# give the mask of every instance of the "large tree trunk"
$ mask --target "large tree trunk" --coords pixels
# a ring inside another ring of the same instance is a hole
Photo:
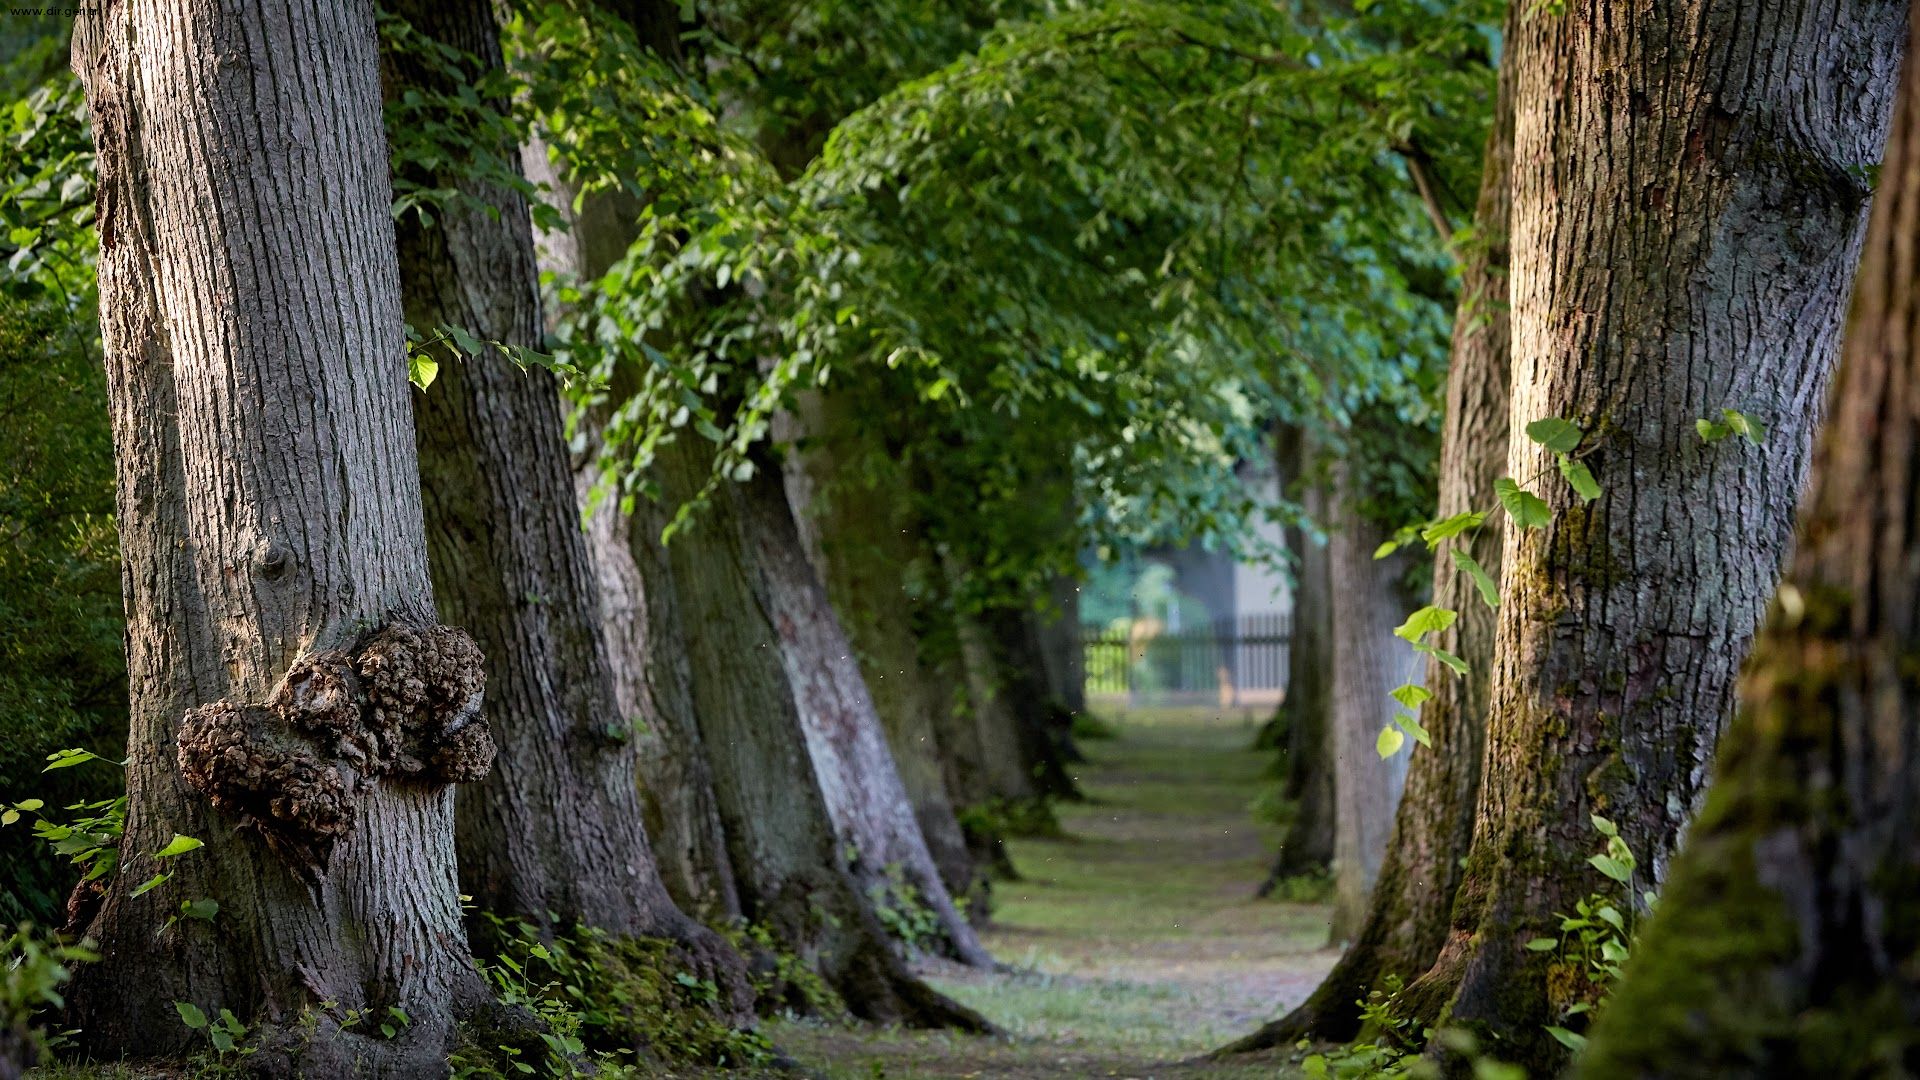
[[[848,461],[864,461],[878,452],[864,445],[844,402],[832,396],[808,395],[801,400],[795,419],[808,435],[806,446],[787,457],[785,478],[802,539],[850,642],[927,845],[950,893],[967,896],[977,893],[976,869],[956,816],[936,734],[940,710],[952,708],[952,688],[941,683],[922,654],[921,627],[929,618],[930,587],[937,568],[922,549],[917,524],[902,481],[889,486],[885,476],[860,483],[845,473]]]
[[[772,623],[811,760],[836,831],[847,851],[853,852],[853,874],[867,897],[886,906],[921,905],[930,911],[942,928],[942,950],[965,963],[991,967],[992,961],[967,920],[959,914],[934,862],[889,749],[851,646],[805,554],[778,468],[761,470],[737,491],[743,550],[754,566],[763,603],[756,615]]]
[[[1334,897],[1329,939],[1342,942],[1359,930],[1379,871],[1406,776],[1406,751],[1382,759],[1376,747],[1381,730],[1392,724],[1397,705],[1389,692],[1409,680],[1420,680],[1420,656],[1392,633],[1409,609],[1399,582],[1409,564],[1403,555],[1377,560],[1373,554],[1391,531],[1360,517],[1349,499],[1342,499],[1328,547],[1330,591],[1342,601],[1334,606],[1330,703],[1335,792]]]
[[[1286,529],[1286,542],[1294,560],[1287,679],[1282,707],[1288,728],[1282,794],[1295,808],[1268,877],[1257,892],[1265,897],[1286,879],[1324,872],[1330,867],[1334,853],[1334,761],[1330,738],[1332,645],[1328,549],[1297,526]],[[1282,431],[1276,450],[1283,483],[1295,489],[1294,497],[1314,520],[1325,523],[1326,500],[1317,482],[1309,479],[1312,451],[1309,440],[1297,427]]]
[[[1614,6],[1590,1],[1526,19],[1515,45],[1516,136],[1513,223],[1513,423],[1560,416],[1590,433],[1581,451],[1604,491],[1589,505],[1556,479],[1552,454],[1525,437],[1511,439],[1508,472],[1545,494],[1553,516],[1544,530],[1508,530],[1476,831],[1449,939],[1434,968],[1408,989],[1407,1008],[1427,1019],[1447,1004],[1452,1023],[1502,1038],[1502,1056],[1544,1073],[1564,1054],[1543,1029],[1569,1004],[1567,980],[1549,981],[1554,955],[1525,949],[1527,940],[1556,933],[1559,913],[1606,882],[1585,860],[1597,843],[1589,814],[1611,817],[1657,884],[1703,785],[1708,760],[1731,705],[1734,679],[1784,554],[1865,220],[1867,168],[1880,154],[1907,5],[1881,0],[1852,0],[1815,19],[1791,4],[1659,3],[1621,19]],[[1703,443],[1695,424],[1731,407],[1769,426],[1762,440]]]
[[[372,4],[292,4],[266,8],[120,2],[77,22],[73,64],[87,87],[99,155],[100,303],[115,429],[132,703],[127,823],[120,869],[88,929],[104,958],[77,973],[72,1009],[90,1053],[107,1056],[184,1054],[203,1036],[183,1026],[174,1001],[236,1012],[261,1042],[249,1067],[326,1076],[444,1074],[457,1018],[489,1000],[467,954],[454,871],[452,782],[483,776],[493,753],[480,712],[480,655],[463,632],[435,625],[410,416]],[[392,1040],[340,1026],[349,1009],[381,1014],[401,1007],[411,1019]],[[151,857],[179,832],[206,843],[163,863]],[[173,919],[185,901],[218,901],[213,920]],[[164,869],[167,882],[137,896],[135,886]]]
[[[1478,530],[1443,541],[1435,552],[1433,605],[1459,612],[1459,618],[1434,643],[1467,661],[1470,672],[1459,678],[1437,660],[1429,661],[1425,686],[1432,696],[1421,706],[1420,719],[1434,746],[1413,751],[1399,811],[1364,923],[1351,946],[1306,1002],[1228,1050],[1239,1051],[1292,1045],[1301,1038],[1348,1041],[1360,1030],[1357,1004],[1392,977],[1410,980],[1430,967],[1445,940],[1464,857],[1470,845],[1483,749],[1487,696],[1492,666],[1496,611],[1483,603],[1469,577],[1454,566],[1452,552],[1461,549],[1498,579],[1504,519],[1496,512]],[[1474,222],[1476,242],[1465,256],[1451,348],[1440,461],[1437,517],[1487,510],[1497,504],[1493,485],[1504,469],[1507,446],[1509,339],[1507,276],[1513,140],[1513,48],[1502,55]],[[1513,41],[1525,4],[1509,5],[1506,40]]]
[[[486,713],[502,755],[489,780],[465,789],[458,800],[456,837],[462,884],[482,912],[526,918],[550,930],[583,924],[616,934],[666,939],[688,964],[723,987],[722,1014],[743,1022],[752,1008],[743,962],[724,941],[680,912],[660,880],[642,823],[632,722],[618,707],[600,626],[597,590],[574,500],[557,385],[544,370],[523,371],[496,350],[465,359],[441,348],[438,379],[414,400],[429,552],[439,610],[450,622],[470,628],[492,664]],[[419,178],[460,192],[472,202],[444,206],[428,225],[419,213],[404,217],[398,230],[403,306],[409,322],[424,333],[448,324],[484,340],[537,349],[542,337],[538,279],[527,207],[518,193],[457,174]],[[406,0],[395,9],[419,32],[493,67],[500,63],[500,45],[490,2]],[[390,95],[453,91],[414,56],[389,56]]]
[[[1920,501],[1920,245],[1920,28],[1917,23],[1858,283],[1853,320],[1792,575],[1758,644],[1705,809],[1690,832],[1652,925],[1635,944],[1624,982],[1607,1004],[1578,1073],[1592,1077],[1892,1076],[1920,1073],[1920,850],[1913,827],[1920,814],[1920,677],[1909,659],[1920,645],[1920,540],[1914,512]]]
[[[646,585],[670,580],[659,539],[669,514],[646,502],[628,516],[607,505],[593,509],[587,516],[587,538],[602,597],[601,624],[611,653],[624,659],[615,666],[615,691],[621,714],[635,721],[645,825],[663,881],[681,908],[711,924],[724,924],[744,914],[714,793],[713,773],[694,715],[692,676],[685,649],[682,614],[671,589]],[[598,471],[587,465],[578,472],[576,495],[586,507]]]
[[[600,596],[600,628],[612,671],[615,706],[633,729],[643,820],[660,876],[677,907],[714,926],[741,917],[742,909],[713,792],[712,770],[693,715],[691,676],[686,659],[680,609],[670,588],[648,589],[647,583],[669,581],[659,537],[670,515],[645,500],[630,514],[620,513],[614,499],[596,502],[602,410],[591,410],[579,420],[583,451],[575,458],[574,497],[584,516],[589,559]],[[593,280],[627,252],[642,204],[622,191],[596,193],[574,208],[573,185],[537,138],[522,150],[522,163],[530,179],[545,186],[566,227],[536,236],[539,266],[564,278]],[[643,5],[630,16],[649,48],[670,50],[677,42],[677,16]]]
[[[985,1020],[931,990],[907,971],[846,865],[803,727],[802,706],[776,619],[792,618],[777,583],[759,562],[762,552],[748,486],[722,486],[666,549],[671,588],[689,616],[685,625],[697,721],[713,767],[717,801],[745,913],[817,966],[857,1014],[875,1021],[987,1029]],[[687,433],[662,447],[655,469],[669,506],[695,494],[711,471],[713,453]],[[753,482],[767,485],[786,504],[776,475],[761,475]]]

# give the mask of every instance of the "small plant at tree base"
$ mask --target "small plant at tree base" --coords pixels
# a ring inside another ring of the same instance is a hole
[[[760,923],[734,923],[722,931],[731,945],[749,959],[751,980],[756,1002],[756,1010],[765,1015],[782,1009],[810,1016],[841,1017],[846,1013],[844,1003],[818,972],[802,958],[781,946],[769,928]]]
[[[1538,937],[1527,942],[1527,949],[1555,954],[1549,977],[1549,992],[1559,1010],[1559,1022],[1546,1028],[1550,1035],[1577,1054],[1587,1045],[1583,1033],[1607,998],[1627,959],[1638,912],[1650,912],[1658,901],[1652,890],[1635,894],[1636,858],[1611,820],[1593,814],[1592,823],[1605,842],[1603,850],[1588,859],[1590,865],[1621,886],[1621,896],[1594,893],[1576,903],[1574,914],[1562,914],[1558,937]]]
[[[526,920],[505,920],[489,914],[482,916],[499,951],[479,964],[503,1003],[524,1007],[542,1020],[546,1059],[537,1063],[524,1060],[524,1050],[511,1045],[473,1045],[457,1054],[456,1074],[468,1076],[506,1075],[589,1076],[624,1065],[706,1065],[726,1067],[757,1066],[771,1060],[771,1048],[759,1034],[730,1027],[717,1013],[722,991],[711,980],[680,970],[674,945],[664,940],[617,937],[589,926],[545,934]],[[636,1046],[661,1060],[653,1062],[634,1061]]]
[[[945,939],[945,931],[937,914],[926,903],[919,889],[905,877],[902,867],[896,862],[885,867],[886,881],[869,886],[867,893],[877,917],[889,935],[916,952],[927,952],[937,947]]]

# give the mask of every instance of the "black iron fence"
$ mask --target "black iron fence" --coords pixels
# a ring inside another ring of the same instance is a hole
[[[1215,620],[1211,626],[1170,631],[1157,620],[1139,619],[1125,627],[1086,630],[1083,635],[1087,693],[1092,696],[1124,699],[1133,704],[1216,702],[1223,706],[1277,703],[1286,686],[1291,632],[1289,614],[1265,613]]]

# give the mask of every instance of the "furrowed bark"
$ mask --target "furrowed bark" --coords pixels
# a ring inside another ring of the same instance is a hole
[[[75,27],[74,67],[87,88],[99,158],[100,301],[116,442],[132,707],[123,864],[88,928],[104,958],[76,972],[71,1009],[86,1051],[98,1057],[184,1055],[204,1037],[183,1025],[174,1001],[237,1013],[259,1048],[248,1065],[261,1073],[442,1075],[457,1019],[490,1004],[467,952],[455,881],[452,781],[482,776],[492,754],[479,708],[480,656],[464,633],[435,625],[410,416],[372,4],[290,4],[264,9],[122,1],[84,12]],[[411,1018],[391,1040],[342,1029],[347,1009],[383,1014],[395,1006]],[[206,845],[162,863],[152,857],[178,832]],[[213,920],[168,918],[202,898],[219,902]],[[172,876],[145,893],[135,887],[164,869]]]
[[[1430,967],[1445,940],[1464,857],[1470,845],[1483,749],[1486,702],[1492,667],[1495,611],[1484,603],[1468,577],[1454,565],[1452,551],[1462,549],[1498,580],[1504,519],[1496,510],[1478,530],[1443,541],[1435,552],[1433,605],[1459,612],[1459,618],[1434,643],[1467,661],[1469,672],[1459,678],[1436,659],[1429,662],[1424,686],[1432,694],[1419,711],[1434,746],[1413,751],[1400,808],[1363,925],[1352,944],[1314,993],[1290,1013],[1227,1049],[1238,1051],[1290,1046],[1303,1037],[1329,1041],[1351,1041],[1359,1032],[1358,1003],[1393,976],[1409,981]],[[1507,280],[1513,140],[1513,48],[1503,52],[1474,223],[1477,242],[1465,255],[1451,349],[1440,462],[1437,517],[1488,510],[1498,505],[1493,485],[1506,466],[1509,348]],[[1506,40],[1513,41],[1525,5],[1509,5]]]
[[[1811,493],[1802,511],[1801,545],[1744,680],[1741,711],[1726,735],[1706,807],[1691,830],[1652,925],[1636,940],[1623,982],[1608,1002],[1576,1071],[1581,1077],[1893,1076],[1920,1073],[1920,852],[1913,825],[1920,812],[1920,686],[1911,659],[1920,643],[1920,537],[1913,512],[1920,503],[1920,260],[1920,63],[1920,28],[1917,23],[1857,283],[1851,326]]]
[[[1515,46],[1516,122],[1512,258],[1513,423],[1563,417],[1589,433],[1580,451],[1604,490],[1588,505],[1557,479],[1552,455],[1526,437],[1511,439],[1507,472],[1547,497],[1552,521],[1540,531],[1507,530],[1485,759],[1474,838],[1449,938],[1434,967],[1403,995],[1410,1013],[1479,1032],[1499,1056],[1541,1073],[1559,1066],[1565,1051],[1542,1030],[1570,1003],[1566,981],[1550,979],[1553,955],[1524,948],[1529,938],[1556,933],[1559,912],[1608,882],[1584,861],[1598,845],[1589,814],[1611,817],[1656,883],[1662,880],[1681,825],[1699,802],[1708,760],[1731,705],[1734,679],[1785,552],[1865,220],[1867,171],[1881,152],[1906,6],[1884,0],[1759,5],[1699,0],[1641,5],[1626,19],[1616,5],[1585,2],[1525,19]],[[1763,440],[1703,443],[1695,422],[1718,419],[1734,408],[1768,426]]]
[[[795,418],[807,431],[806,447],[789,455],[784,473],[802,539],[857,657],[868,690],[930,852],[948,890],[956,896],[978,896],[975,864],[956,816],[937,735],[941,710],[952,709],[952,687],[944,684],[923,655],[921,626],[935,615],[928,610],[936,566],[923,550],[906,493],[880,476],[862,484],[846,474],[846,462],[878,454],[853,427],[844,402],[831,395],[803,398]]]
[[[863,895],[884,906],[922,904],[942,927],[941,950],[968,964],[991,967],[992,959],[956,908],[934,862],[884,737],[881,724],[848,641],[808,560],[778,470],[762,470],[736,493],[744,547],[756,570],[762,602],[758,615],[772,623],[812,763],[838,837],[853,855],[852,870]]]
[[[1382,728],[1391,724],[1397,706],[1389,691],[1420,676],[1419,655],[1392,633],[1410,609],[1399,583],[1408,566],[1404,556],[1374,559],[1374,552],[1392,531],[1361,518],[1349,501],[1341,500],[1328,550],[1331,594],[1342,599],[1334,606],[1330,720],[1335,778],[1334,904],[1329,930],[1330,941],[1343,941],[1359,928],[1382,861],[1406,775],[1406,751],[1382,758],[1375,747]],[[1348,483],[1338,482],[1337,489],[1352,490]]]
[[[641,814],[632,724],[616,703],[593,571],[575,507],[558,386],[545,370],[522,370],[497,350],[465,358],[441,345],[438,377],[414,401],[430,560],[440,612],[451,622],[471,628],[493,664],[486,714],[503,753],[490,779],[463,791],[455,809],[462,886],[482,912],[524,918],[551,932],[582,924],[618,935],[660,938],[672,943],[677,958],[724,989],[718,1012],[737,1023],[751,1019],[751,996],[742,959],[718,935],[687,918],[668,895],[648,846]],[[457,164],[446,174],[421,179],[465,196],[440,208],[429,225],[418,213],[401,218],[398,229],[403,307],[409,322],[424,335],[450,324],[482,340],[538,349],[543,338],[538,283],[528,206],[517,192],[472,178]],[[405,1],[394,9],[418,31],[491,67],[501,62],[493,7],[485,0]],[[408,55],[388,56],[389,94],[451,92],[444,75]]]
[[[785,611],[763,568],[746,484],[722,486],[665,550],[674,592],[686,611],[701,613],[685,625],[697,721],[714,771],[716,797],[745,913],[816,966],[858,1015],[874,1021],[988,1030],[990,1025],[976,1014],[936,993],[906,970],[841,856],[841,846],[812,759],[777,620]],[[695,494],[712,469],[712,452],[688,436],[663,446],[656,467],[666,504],[675,504]],[[756,479],[784,501],[777,474],[763,471]]]

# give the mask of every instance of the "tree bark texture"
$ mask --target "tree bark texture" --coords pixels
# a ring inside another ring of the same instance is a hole
[[[968,964],[991,967],[992,961],[967,920],[959,914],[934,861],[888,746],[853,650],[807,557],[777,466],[762,469],[737,492],[744,547],[757,572],[762,600],[758,615],[771,621],[814,769],[839,838],[853,854],[853,873],[866,895],[885,905],[920,904],[930,910],[943,929],[943,951]]]
[[[1332,618],[1327,547],[1299,526],[1289,526],[1284,537],[1294,560],[1287,684],[1282,705],[1288,725],[1282,795],[1294,804],[1294,812],[1260,896],[1270,894],[1283,880],[1328,871],[1334,855],[1334,761],[1330,738],[1332,650]],[[1307,435],[1292,426],[1281,433],[1277,453],[1283,483],[1291,486],[1304,511],[1316,521],[1325,522],[1326,500],[1318,482],[1309,477],[1314,452]]]
[[[804,396],[793,418],[806,442],[789,455],[784,472],[800,535],[854,652],[928,848],[946,886],[954,896],[976,893],[976,872],[949,793],[937,731],[940,710],[952,708],[952,688],[941,681],[923,655],[921,626],[937,615],[927,610],[935,567],[923,548],[904,484],[888,485],[889,476],[872,476],[863,482],[848,474],[846,462],[878,454],[853,427],[844,402],[829,394]]]
[[[1743,708],[1726,735],[1706,807],[1691,830],[1652,924],[1635,944],[1625,979],[1605,1008],[1577,1074],[1586,1077],[1906,1076],[1920,1073],[1920,852],[1914,826],[1920,815],[1920,686],[1912,660],[1920,640],[1920,538],[1913,513],[1920,502],[1920,257],[1920,68],[1910,54],[1855,292],[1854,314],[1793,568],[1758,644],[1742,690]]]
[[[749,1018],[751,1003],[743,962],[718,935],[687,918],[668,895],[648,846],[636,780],[636,745],[630,715],[618,709],[601,625],[598,591],[574,501],[557,384],[545,370],[523,370],[496,350],[465,358],[440,347],[438,377],[414,402],[430,562],[440,612],[452,623],[470,628],[492,663],[486,713],[502,754],[488,781],[464,789],[456,803],[456,836],[462,884],[481,911],[525,918],[547,929],[582,924],[620,935],[665,938],[689,965],[725,989],[721,1011],[737,1021]],[[460,174],[458,165],[447,174],[421,178],[467,197],[442,207],[429,224],[418,213],[405,216],[397,227],[404,313],[421,334],[449,324],[483,340],[538,349],[542,342],[539,287],[528,208],[519,193]],[[493,67],[501,61],[493,7],[484,0],[406,0],[394,9],[419,32]],[[442,76],[410,56],[388,56],[389,94],[452,92]]]
[[[1409,565],[1406,556],[1374,559],[1374,552],[1392,531],[1362,518],[1343,498],[1328,546],[1331,593],[1341,601],[1334,605],[1330,721],[1335,785],[1334,901],[1329,933],[1331,941],[1345,941],[1360,928],[1382,862],[1407,772],[1406,748],[1383,760],[1376,747],[1381,729],[1391,724],[1397,707],[1389,692],[1408,681],[1419,682],[1424,664],[1410,646],[1392,633],[1410,609],[1400,583]]]
[[[100,297],[117,453],[132,708],[123,863],[89,929],[104,957],[76,974],[72,1010],[89,1052],[103,1057],[185,1054],[203,1036],[183,1026],[174,1001],[236,1012],[261,1045],[249,1066],[262,1071],[415,1076],[444,1073],[457,1019],[489,1000],[467,953],[454,870],[452,781],[482,776],[493,752],[480,712],[480,656],[464,633],[435,625],[410,416],[372,4],[290,4],[263,8],[122,1],[82,13],[72,56],[88,93],[99,156]],[[402,1007],[412,1019],[392,1040],[342,1030],[345,1009],[381,1013]],[[151,857],[177,833],[203,839],[205,847],[161,862]],[[170,919],[186,901],[217,900],[214,920]],[[134,887],[164,869],[172,877],[138,896]]]
[[[723,486],[665,549],[672,587],[683,611],[697,722],[714,772],[716,797],[745,914],[817,966],[856,1014],[875,1021],[986,1029],[985,1019],[939,995],[908,972],[850,871],[815,769],[776,619],[784,613],[756,559],[761,555],[743,485]],[[656,467],[666,504],[675,504],[697,492],[712,469],[712,452],[685,433],[661,448]],[[784,500],[777,474],[758,478]]]
[[[1394,976],[1410,981],[1431,966],[1445,940],[1464,858],[1470,845],[1483,749],[1487,695],[1492,668],[1496,610],[1483,603],[1470,579],[1453,564],[1452,550],[1461,548],[1498,580],[1504,519],[1496,510],[1476,531],[1443,541],[1435,551],[1433,604],[1460,613],[1455,623],[1435,637],[1435,645],[1465,659],[1471,670],[1460,678],[1435,659],[1429,662],[1424,686],[1432,695],[1420,709],[1420,720],[1433,739],[1433,747],[1413,750],[1402,800],[1364,922],[1348,950],[1310,997],[1286,1016],[1228,1049],[1237,1051],[1294,1045],[1301,1037],[1348,1042],[1360,1031],[1357,1003]],[[1464,255],[1460,296],[1451,344],[1439,474],[1438,518],[1497,506],[1494,484],[1506,466],[1509,368],[1508,235],[1511,200],[1514,49],[1503,51],[1473,225],[1477,241]],[[1505,40],[1512,42],[1526,5],[1509,5]]]
[[[1515,45],[1516,130],[1512,252],[1513,424],[1563,417],[1589,433],[1581,451],[1604,491],[1588,505],[1557,479],[1552,455],[1525,436],[1511,439],[1507,472],[1546,497],[1553,515],[1543,530],[1507,530],[1482,782],[1473,842],[1448,941],[1433,970],[1408,989],[1408,1010],[1430,1017],[1444,1001],[1452,1022],[1497,1038],[1500,1056],[1541,1072],[1557,1066],[1564,1051],[1542,1031],[1570,1001],[1550,977],[1553,955],[1523,948],[1529,938],[1556,933],[1559,913],[1607,882],[1584,861],[1599,844],[1589,814],[1609,816],[1657,883],[1702,788],[1710,755],[1731,705],[1735,676],[1784,555],[1864,226],[1868,175],[1883,141],[1907,6],[1887,0],[1765,5],[1698,0],[1629,5],[1582,2],[1525,19]],[[1695,422],[1718,419],[1731,408],[1768,425],[1763,440],[1703,442]]]
[[[583,515],[589,559],[600,597],[600,628],[611,666],[616,708],[633,729],[643,818],[658,872],[677,907],[713,926],[741,917],[742,909],[713,792],[713,774],[693,714],[692,688],[678,606],[669,586],[648,591],[647,582],[670,582],[659,538],[670,514],[643,500],[631,514],[621,513],[614,499],[595,500],[601,474],[597,466],[604,409],[595,407],[576,419],[582,448],[573,463],[575,500]],[[536,235],[536,258],[541,268],[567,278],[593,280],[624,254],[633,237],[640,203],[624,192],[593,193],[575,209],[572,184],[545,144],[536,139],[522,149],[522,166],[533,181],[545,185],[566,227]],[[663,42],[643,37],[657,51]],[[655,26],[659,20],[642,20],[635,25]]]

